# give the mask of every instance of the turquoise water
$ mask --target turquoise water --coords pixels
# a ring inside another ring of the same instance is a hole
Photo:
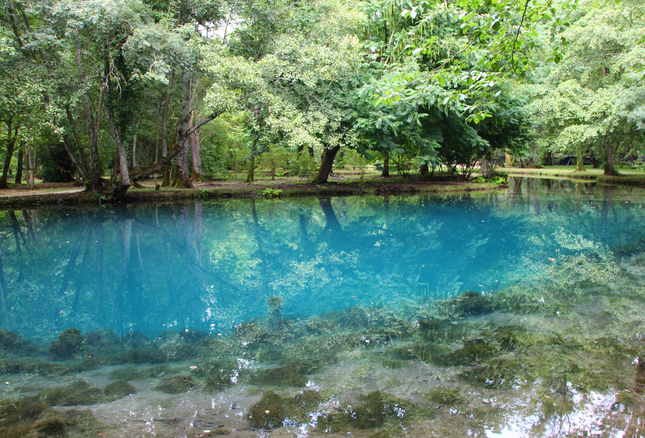
[[[381,436],[451,436],[444,423],[462,416],[463,433],[475,436],[551,436],[566,417],[570,433],[625,434],[642,407],[640,396],[621,402],[616,394],[638,394],[643,324],[641,254],[645,249],[643,191],[560,181],[512,179],[507,190],[447,196],[407,196],[283,199],[245,199],[188,203],[134,205],[122,208],[29,210],[0,213],[0,289],[2,297],[0,370],[7,381],[2,395],[9,400],[58,400],[46,391],[59,390],[73,398],[46,403],[55,411],[63,406],[91,406],[92,420],[64,423],[67,433],[84,437],[91,426],[109,436],[207,436],[220,429],[230,436],[256,436],[274,428],[273,436],[344,435]],[[107,388],[109,383],[132,382],[137,394]],[[262,412],[273,412],[276,399],[284,411],[278,419]],[[19,421],[44,421],[41,413]],[[1,431],[22,423],[0,423]],[[516,418],[519,399],[525,414]],[[350,415],[347,406],[364,407]]]
[[[242,321],[267,313],[267,297],[282,296],[282,315],[289,317],[310,316],[359,305],[389,305],[402,300],[445,299],[466,291],[491,292],[521,281],[527,276],[524,258],[542,262],[562,251],[553,234],[558,228],[612,248],[643,238],[641,198],[621,192],[606,198],[602,190],[583,187],[577,198],[573,186],[547,188],[547,181],[536,181],[515,191],[444,197],[368,197],[321,199],[257,200],[249,199],[202,203],[147,205],[118,209],[80,210],[36,210],[4,214],[2,237],[3,270],[8,293],[3,307],[3,326],[35,341],[51,341],[63,330],[74,327],[86,332],[106,327],[123,333],[132,330],[151,336],[165,329],[193,327],[205,332],[226,333]],[[33,327],[33,314],[38,314],[38,325]]]

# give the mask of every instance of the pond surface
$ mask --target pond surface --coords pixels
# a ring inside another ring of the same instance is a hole
[[[645,198],[640,190],[561,181],[515,178],[505,190],[449,196],[314,198],[276,200],[244,199],[184,204],[146,204],[123,208],[36,210],[0,212],[0,369],[1,377],[0,436],[111,436],[115,437],[278,436],[330,436],[399,437],[454,436],[505,437],[540,436],[643,436],[645,374]]]

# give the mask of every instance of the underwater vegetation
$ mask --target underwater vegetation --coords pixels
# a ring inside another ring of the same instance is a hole
[[[336,410],[322,416],[318,420],[319,427],[328,432],[337,432],[352,429],[372,429],[379,428],[388,423],[392,423],[402,425],[422,411],[421,407],[382,391],[375,391],[368,394],[363,394],[358,398],[358,402],[340,411]]]
[[[68,385],[48,388],[35,395],[26,396],[18,399],[5,399],[0,401],[0,437],[17,437],[82,436],[97,435],[102,425],[96,420],[91,412],[76,409],[66,410],[58,410],[54,407],[84,406],[115,401],[128,395],[136,393],[136,388],[124,381],[113,382],[102,389],[90,386],[89,382],[78,380]]]
[[[310,423],[325,432],[361,431],[366,437],[405,436],[404,428],[446,415],[440,410],[469,414],[475,423],[486,409],[473,402],[476,393],[480,398],[525,391],[532,394],[529,405],[546,419],[573,412],[574,397],[592,393],[613,394],[621,412],[641,412],[645,382],[645,339],[638,334],[645,332],[645,293],[636,285],[645,283],[645,270],[640,267],[645,259],[633,256],[611,282],[602,280],[589,287],[588,280],[561,282],[561,271],[543,271],[550,279],[539,286],[516,286],[493,293],[468,292],[442,301],[425,300],[400,312],[380,306],[352,306],[344,310],[308,317],[283,318],[281,297],[268,297],[266,315],[237,324],[228,335],[211,335],[194,329],[166,330],[150,338],[133,331],[121,336],[107,329],[84,334],[75,328],[66,330],[46,348],[23,340],[17,333],[1,330],[0,372],[47,375],[72,375],[110,365],[119,365],[108,374],[113,381],[105,387],[95,387],[80,379],[67,385],[27,391],[31,395],[1,402],[8,428],[29,427],[28,434],[63,434],[75,427],[74,423],[50,413],[57,407],[73,407],[107,403],[134,393],[153,378],[152,389],[169,394],[182,394],[190,391],[221,392],[243,382],[249,394],[262,394],[262,398],[247,411],[250,428],[263,429],[291,428]],[[324,373],[344,373],[344,365],[355,359],[365,361],[365,371],[345,373],[350,393],[340,397],[343,390],[324,388]],[[576,275],[583,271],[608,273],[602,263],[619,263],[614,259],[586,257],[575,260]],[[424,369],[428,374],[415,395],[405,395],[407,373]],[[360,386],[365,375],[381,373],[376,387]],[[305,387],[314,380],[316,391]]]

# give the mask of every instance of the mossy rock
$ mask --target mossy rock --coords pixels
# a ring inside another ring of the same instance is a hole
[[[0,351],[1,351],[7,354],[17,354],[27,356],[36,355],[40,353],[40,349],[36,344],[21,338],[20,334],[9,331],[4,329],[0,329]]]
[[[450,406],[456,406],[464,403],[464,399],[460,391],[456,388],[444,386],[440,386],[430,390],[426,396],[428,400],[441,405]]]
[[[124,380],[118,380],[107,385],[103,390],[104,394],[109,397],[116,398],[114,399],[125,397],[123,396],[134,394],[137,392],[137,389],[126,381]]]
[[[495,303],[492,298],[473,291],[467,291],[454,301],[453,308],[457,315],[470,316],[476,316],[491,313],[495,310]]]
[[[449,354],[442,356],[436,356],[432,361],[438,365],[449,366],[467,365],[470,366],[475,365],[489,359],[497,354],[498,350],[494,347],[489,345],[482,345],[476,344],[474,345],[468,345],[454,351]]]
[[[523,327],[515,325],[509,325],[496,328],[494,331],[493,338],[498,344],[501,350],[506,351],[514,351],[524,343],[522,338],[526,336],[526,331]]]
[[[157,348],[151,347],[145,347],[132,350],[129,355],[129,362],[140,364],[146,363],[155,364],[164,363],[168,361],[168,356],[164,352]]]
[[[310,422],[310,414],[318,411],[319,406],[323,401],[323,397],[316,391],[304,391],[295,395],[293,398],[284,398],[271,391],[264,393],[261,400],[250,408],[248,417],[249,423],[252,428],[259,429],[274,429],[282,426],[285,421],[295,425]]]
[[[59,418],[54,417],[52,418],[46,418],[41,420],[34,424],[33,429],[45,436],[59,436],[64,434],[67,428],[66,424],[63,420]]]
[[[258,371],[256,375],[251,378],[251,383],[256,384],[285,387],[304,387],[309,379],[304,375],[286,367],[278,367],[265,370]]]
[[[186,328],[188,329],[183,329],[178,332],[180,337],[186,342],[192,344],[197,344],[201,342],[201,340],[208,337],[208,333],[191,328]]]
[[[187,375],[179,375],[175,376],[164,377],[153,389],[170,394],[178,394],[183,393],[196,388],[197,384],[193,378]]]
[[[45,403],[37,397],[27,397],[19,400],[4,400],[0,401],[0,427],[5,428],[20,422],[21,421],[36,418],[45,410],[47,409],[47,404]]]
[[[69,328],[59,335],[57,340],[51,343],[49,350],[55,360],[68,360],[83,353],[84,338],[79,329]]]
[[[284,399],[272,391],[265,392],[260,401],[251,407],[247,418],[251,427],[257,429],[274,429],[282,426],[283,422],[287,415],[286,412],[286,408]]]
[[[285,358],[285,353],[284,349],[280,348],[269,348],[271,349],[261,350],[256,353],[256,358],[260,361],[267,363],[280,361]]]
[[[360,403],[352,406],[352,409],[342,413],[338,412],[333,412],[325,416],[320,418],[318,424],[321,429],[336,432],[344,430],[348,428],[365,429],[373,429],[381,427],[387,422],[401,423],[414,415],[416,410],[411,403],[387,393],[380,391],[375,391],[360,397]]]
[[[91,387],[88,382],[81,380],[66,386],[49,388],[43,391],[39,394],[39,398],[49,406],[85,406],[108,402],[120,398],[113,395],[107,396],[102,389]]]
[[[104,349],[107,347],[117,347],[120,352],[124,349],[124,344],[119,336],[111,329],[101,329],[92,332],[86,333],[84,337],[85,339],[85,344],[94,348],[98,350]]]
[[[331,354],[319,356],[313,359],[297,359],[290,362],[279,368],[287,373],[312,374],[322,371],[326,366],[338,363],[338,356]]]

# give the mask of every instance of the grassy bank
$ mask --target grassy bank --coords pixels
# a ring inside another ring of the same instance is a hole
[[[603,184],[619,185],[640,186],[645,187],[645,171],[628,167],[617,167],[616,169],[620,175],[612,176],[605,176],[602,169],[587,168],[579,173],[574,165],[570,166],[546,166],[542,168],[519,168],[507,167],[502,170],[512,176],[523,176],[534,177],[557,178],[578,179],[597,182]]]

